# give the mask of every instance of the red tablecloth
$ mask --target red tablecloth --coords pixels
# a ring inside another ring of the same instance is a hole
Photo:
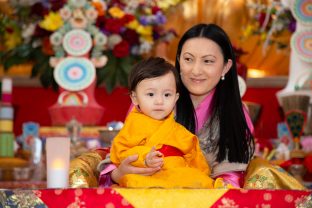
[[[133,189],[111,188],[91,188],[87,189],[49,189],[27,190],[23,189],[11,190],[0,190],[0,207],[4,206],[15,207],[47,207],[51,208],[55,207],[59,208],[64,207],[90,207],[94,208],[99,207],[111,208],[124,207],[204,207],[218,207],[222,208],[235,207],[252,207],[256,208],[269,207],[285,208],[296,207],[312,207],[312,200],[311,198],[312,190],[303,191],[273,190],[243,190],[203,189]]]

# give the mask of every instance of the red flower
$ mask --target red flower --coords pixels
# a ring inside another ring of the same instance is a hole
[[[137,33],[133,30],[131,29],[127,29],[123,34],[123,39],[125,40],[129,43],[131,43],[131,45],[135,45],[139,43],[139,37]]]
[[[152,14],[155,14],[162,9],[158,8],[160,7],[154,6],[153,6],[152,9]]]
[[[122,20],[123,24],[126,24],[134,20],[135,18],[133,15],[129,14],[125,14],[121,19],[121,22]]]
[[[120,33],[121,28],[125,25],[124,24],[122,20],[120,19],[116,19],[108,18],[110,19],[106,19],[105,25],[105,29],[110,32],[115,33]]]
[[[53,54],[54,56],[54,51],[50,42],[49,37],[44,37],[46,38],[43,38],[42,46],[42,50],[44,54],[52,56]]]
[[[31,14],[34,14],[38,16],[43,17],[49,13],[49,12],[48,8],[44,7],[42,3],[38,2],[34,4],[31,8]]]
[[[127,41],[123,40],[121,42],[116,45],[115,46],[113,50],[114,57],[115,55],[118,59],[119,58],[125,57],[129,55],[129,45]]]
[[[265,22],[264,23],[267,14],[263,12],[261,12],[258,18],[258,22],[260,27],[262,27],[263,26]],[[272,19],[271,15],[270,15],[268,23],[269,23],[273,20]]]
[[[99,16],[96,21],[96,26],[101,29],[104,28],[106,20],[105,16]]]

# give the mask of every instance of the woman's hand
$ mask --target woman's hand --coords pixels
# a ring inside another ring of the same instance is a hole
[[[151,151],[146,155],[145,161],[145,165],[148,167],[157,168],[161,168],[163,165],[163,161],[164,163],[162,156],[164,155],[161,152],[157,151],[156,151],[155,147],[152,147]]]
[[[131,165],[131,163],[137,160],[138,159],[138,155],[132,155],[123,160],[119,166],[119,167],[112,171],[111,176],[112,180],[118,184],[121,178],[122,177],[127,174],[134,174],[147,175],[151,175],[160,170],[160,167],[155,167],[157,168],[150,167],[142,168]]]

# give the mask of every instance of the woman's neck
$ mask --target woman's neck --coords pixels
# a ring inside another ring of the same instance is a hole
[[[195,110],[199,104],[203,101],[208,94],[199,96],[197,95],[191,95],[193,94],[190,95],[194,108]]]
[[[190,94],[191,99],[194,107],[195,110],[201,102],[202,103],[205,98],[209,95],[215,91],[215,89],[211,89],[213,90],[210,90],[207,94],[199,95]]]

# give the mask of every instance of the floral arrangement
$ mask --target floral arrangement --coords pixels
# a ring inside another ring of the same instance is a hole
[[[276,44],[279,49],[283,49],[289,47],[289,38],[282,38],[294,32],[296,28],[296,21],[291,12],[288,8],[285,8],[280,1],[272,1],[269,5],[256,3],[249,4],[249,8],[255,13],[250,23],[248,24],[243,32],[243,38],[246,38],[252,35],[259,35],[261,40],[264,44],[264,51],[270,44]]]
[[[116,85],[126,86],[128,74],[129,70],[133,64],[147,54],[151,53],[152,49],[156,42],[161,41],[169,41],[176,35],[173,29],[166,30],[164,26],[167,20],[165,15],[169,8],[175,6],[183,0],[176,0],[94,0],[88,1],[91,8],[86,8],[82,13],[93,23],[94,27],[87,25],[83,18],[79,19],[79,14],[75,14],[79,20],[75,28],[79,28],[87,27],[91,35],[96,35],[92,52],[92,57],[99,58],[101,54],[105,55],[108,61],[106,65],[100,64],[96,65],[97,69],[97,84],[104,82],[108,91],[111,91]],[[64,56],[64,51],[59,47],[63,33],[72,29],[65,23],[75,10],[74,6],[84,5],[87,0],[10,0],[12,11],[8,14],[0,14],[0,64],[7,70],[14,65],[29,62],[33,62],[32,77],[40,76],[41,83],[45,87],[53,86],[56,90],[58,86],[53,78],[53,69],[50,64],[54,57],[58,58]],[[60,31],[60,28],[65,28]]]

